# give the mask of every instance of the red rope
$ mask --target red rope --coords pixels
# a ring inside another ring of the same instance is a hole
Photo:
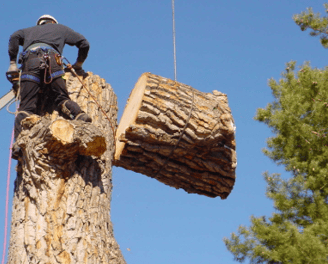
[[[5,221],[4,236],[3,251],[2,260],[2,264],[6,263],[5,262],[6,249],[7,239],[8,220],[8,213],[9,199],[9,195],[10,177],[11,163],[12,159],[11,157],[12,153],[12,149],[14,138],[14,131],[13,129],[12,134],[10,148],[9,156],[8,171],[7,178],[6,197],[5,217]]]

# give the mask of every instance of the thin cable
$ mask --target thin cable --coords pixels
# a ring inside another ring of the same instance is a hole
[[[6,249],[7,239],[8,219],[8,215],[9,199],[9,195],[10,177],[11,164],[12,158],[11,160],[13,142],[14,140],[14,130],[13,128],[11,139],[9,156],[8,169],[7,178],[6,197],[5,217],[5,219],[4,236],[3,251],[2,260],[2,264],[6,263],[5,262]]]
[[[175,22],[175,7],[174,9],[175,3],[174,5],[174,0],[172,0],[172,17],[173,33],[173,49],[174,65],[174,80],[177,81],[177,74],[176,57],[176,39]]]

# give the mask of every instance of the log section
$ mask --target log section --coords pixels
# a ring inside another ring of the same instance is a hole
[[[235,180],[236,157],[235,146],[235,128],[233,119],[226,95],[220,92],[204,93],[184,84],[149,73],[144,73],[139,79],[131,93],[127,103],[116,133],[116,150],[113,164],[154,178],[167,185],[177,188],[181,188],[190,193],[195,193],[213,197],[220,196],[223,200],[231,193]]]

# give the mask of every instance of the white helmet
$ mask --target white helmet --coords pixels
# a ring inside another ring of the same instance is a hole
[[[53,16],[49,15],[42,15],[37,21],[36,25],[41,25],[45,23],[49,20],[51,20],[55,22],[57,25],[58,23],[58,22]]]

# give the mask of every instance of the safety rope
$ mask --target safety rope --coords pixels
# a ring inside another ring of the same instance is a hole
[[[190,109],[189,114],[184,127],[183,128],[178,140],[176,144],[171,151],[167,157],[167,158],[158,171],[155,173],[154,178],[156,178],[158,174],[166,165],[174,152],[178,146],[182,138],[189,123],[193,109],[194,103],[194,91],[192,88],[192,100]]]
[[[174,0],[172,0],[172,18],[173,34],[173,49],[174,65],[174,80],[177,81],[177,74],[176,57],[176,39],[175,22],[175,7],[174,9],[175,4]]]
[[[62,58],[66,60],[68,64],[63,63],[77,78],[82,85],[82,86],[87,92],[91,97],[93,100],[97,105],[104,115],[107,120],[108,120],[112,130],[113,136],[115,139],[115,130],[110,119],[104,110],[102,106],[98,103],[97,99],[93,96],[89,89],[84,85],[82,81],[77,74],[75,70],[67,59],[68,58],[63,57]],[[116,144],[114,139],[114,154],[116,151]]]
[[[8,215],[9,199],[9,195],[10,177],[11,163],[12,159],[11,157],[12,153],[12,149],[14,138],[14,130],[13,128],[11,139],[9,155],[8,170],[7,177],[6,196],[5,216],[4,238],[3,247],[2,264],[6,263],[5,262],[6,249],[7,239],[8,221]]]
[[[15,98],[11,100],[8,104],[6,108],[7,112],[9,112],[11,114],[15,115],[17,114],[18,104],[19,104],[18,101],[20,101],[20,96],[21,84],[21,80],[22,72],[23,71],[19,70],[19,74],[18,89],[15,95]],[[11,112],[10,110],[10,106],[14,103],[16,103],[16,108],[15,112]]]
[[[10,111],[10,108],[12,104],[16,102],[16,98],[13,98],[8,104],[6,108],[7,112],[14,115],[17,113],[15,112]]]

